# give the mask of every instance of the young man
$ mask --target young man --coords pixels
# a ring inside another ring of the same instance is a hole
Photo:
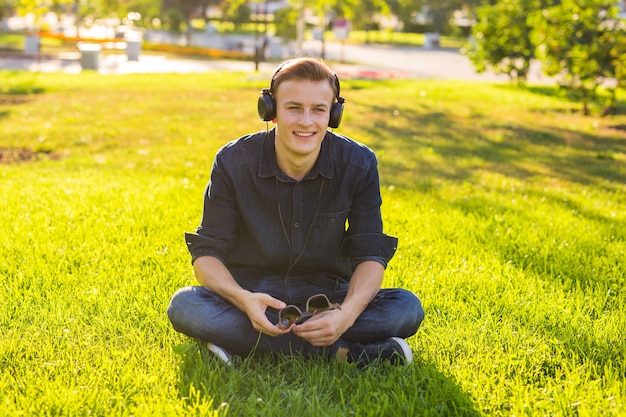
[[[202,221],[195,234],[185,234],[196,278],[201,285],[183,288],[174,295],[168,309],[168,315],[175,329],[189,336],[209,342],[209,349],[229,363],[231,356],[273,353],[310,357],[325,356],[364,365],[376,360],[387,360],[397,364],[411,363],[412,353],[405,339],[416,332],[424,316],[420,300],[412,293],[402,289],[381,289],[384,271],[396,249],[397,239],[383,233],[380,188],[376,157],[370,149],[346,137],[328,131],[328,127],[338,127],[344,107],[338,78],[321,60],[301,57],[281,64],[273,75],[270,86],[259,99],[258,108],[261,119],[275,122],[275,128],[242,137],[224,146],[216,155],[205,195]]]

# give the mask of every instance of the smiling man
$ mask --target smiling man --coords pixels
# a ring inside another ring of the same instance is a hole
[[[340,126],[344,105],[338,78],[323,61],[311,58],[300,58],[283,62],[273,74],[269,88],[264,89],[257,103],[261,119],[275,122],[274,129],[244,136],[224,146],[216,155],[205,194],[202,221],[196,232],[185,235],[198,285],[183,288],[175,293],[168,308],[168,315],[175,329],[187,335],[207,342],[210,350],[229,363],[232,357],[256,354],[276,354],[324,357],[365,365],[380,360],[406,365],[412,361],[411,349],[404,339],[414,334],[425,316],[418,297],[405,289],[381,287],[386,267],[396,251],[397,239],[383,233],[379,176],[375,154],[367,147],[351,139],[327,130]]]

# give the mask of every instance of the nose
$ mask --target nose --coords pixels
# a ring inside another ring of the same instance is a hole
[[[312,122],[312,117],[311,110],[305,109],[303,111],[299,121],[299,124],[304,125],[310,125]]]

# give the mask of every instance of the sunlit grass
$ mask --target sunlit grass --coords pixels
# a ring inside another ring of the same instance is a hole
[[[340,131],[371,146],[379,155],[386,231],[401,238],[398,252],[388,268],[385,285],[409,287],[423,299],[427,317],[417,335],[409,339],[416,365],[405,368],[376,366],[363,370],[317,361],[248,359],[226,369],[200,344],[173,331],[164,312],[173,291],[194,281],[182,235],[199,223],[202,195],[215,151],[228,140],[265,127],[256,114],[256,100],[265,81],[249,74],[145,75],[118,76],[9,73],[0,71],[0,76],[0,149],[26,148],[38,158],[0,165],[0,197],[3,220],[0,224],[0,327],[0,406],[6,415],[357,415],[362,416],[401,415],[541,415],[624,415],[625,386],[626,142],[626,115],[612,118],[580,117],[577,104],[542,88],[515,89],[504,85],[435,81],[342,81],[342,91],[348,100]]]
[[[351,30],[346,42],[357,43],[362,43],[389,45],[407,47],[423,47],[425,43],[425,35],[422,33],[416,33],[387,30],[372,30],[368,31],[360,30]],[[467,42],[466,38],[459,36],[440,36],[440,47],[446,48],[461,49]],[[329,31],[327,37],[334,40],[333,33]]]

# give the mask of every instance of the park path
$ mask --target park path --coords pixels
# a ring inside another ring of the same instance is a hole
[[[326,42],[324,55],[326,59],[333,62],[333,68],[342,78],[405,78],[465,80],[480,81],[508,81],[507,77],[490,73],[477,73],[468,58],[456,50],[441,48],[427,49],[419,47],[403,47],[379,45],[354,45],[335,42]],[[99,72],[106,74],[145,73],[199,73],[217,70],[225,70],[243,72],[256,72],[254,63],[240,60],[208,59],[186,59],[149,53],[141,53],[138,60],[129,60],[125,54],[101,54],[99,58]],[[0,69],[12,69],[36,72],[56,72],[77,73],[82,70],[79,51],[51,56],[25,56],[21,54],[0,54]],[[305,41],[302,46],[303,54],[309,56],[321,56],[321,41]],[[275,66],[276,62],[261,62],[258,73],[264,74],[271,73]],[[544,82],[539,71],[535,71],[528,80],[532,82]]]

